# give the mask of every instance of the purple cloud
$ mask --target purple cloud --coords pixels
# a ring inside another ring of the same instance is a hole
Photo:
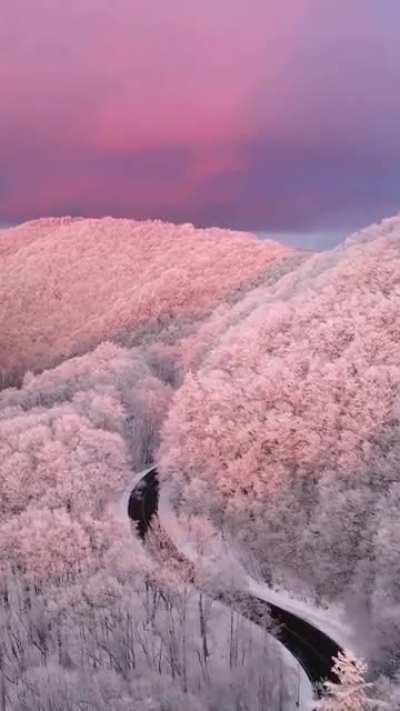
[[[180,0],[146,2],[87,0],[83,3],[64,3],[59,0],[15,0],[2,10],[0,29],[0,78],[2,109],[0,113],[0,221],[14,221],[43,214],[107,214],[163,218],[207,224],[214,223],[257,230],[300,231],[350,229],[400,208],[400,91],[400,48],[397,38],[400,8],[397,1],[342,0],[329,4],[314,0],[269,2],[234,0],[227,6],[225,0],[205,0],[201,3],[185,3]]]

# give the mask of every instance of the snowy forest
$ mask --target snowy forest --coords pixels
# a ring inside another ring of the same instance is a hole
[[[366,696],[359,709],[400,710],[400,217],[393,217],[353,235],[333,250],[317,253],[295,249],[246,233],[148,221],[59,218],[43,219],[0,231],[0,711],[182,711],[294,711],[298,706],[301,670],[278,641],[280,634],[266,614],[263,623],[269,634],[215,597],[213,576],[203,570],[190,570],[169,549],[156,522],[144,545],[120,501],[133,475],[156,462],[162,486],[169,485],[176,520],[196,530],[197,544],[212,555],[212,541],[222,537],[247,572],[272,589],[284,591],[303,603],[348,621],[365,667]],[[329,698],[321,709],[351,709]],[[221,569],[217,585],[233,586]]]

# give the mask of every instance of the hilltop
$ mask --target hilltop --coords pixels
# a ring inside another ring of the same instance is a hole
[[[127,344],[133,332],[138,339],[138,328],[156,331],[178,318],[185,318],[189,322],[198,319],[237,290],[246,290],[269,269],[272,263],[293,253],[291,249],[270,240],[259,242],[250,234],[218,229],[197,229],[189,224],[177,225],[155,221],[140,222],[123,219],[76,219],[65,217],[38,220],[0,231],[0,329],[2,336],[0,367],[5,383],[29,369],[38,371],[56,364],[68,357],[86,352],[105,340],[114,338]]]

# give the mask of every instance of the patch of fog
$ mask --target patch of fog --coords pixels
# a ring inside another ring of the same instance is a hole
[[[270,239],[285,245],[302,249],[316,251],[330,249],[336,246],[345,239],[348,233],[346,230],[328,231],[300,232],[269,232],[265,230],[255,232],[256,237],[261,240]]]

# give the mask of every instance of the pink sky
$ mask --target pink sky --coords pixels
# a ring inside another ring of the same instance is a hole
[[[15,0],[0,11],[0,221],[7,222],[44,214],[124,215],[136,217],[156,217],[258,229],[302,232],[324,228],[343,229],[399,209],[400,109],[400,52],[396,27],[400,27],[400,6],[397,0],[336,0],[330,4],[315,0],[167,0],[70,0]]]

